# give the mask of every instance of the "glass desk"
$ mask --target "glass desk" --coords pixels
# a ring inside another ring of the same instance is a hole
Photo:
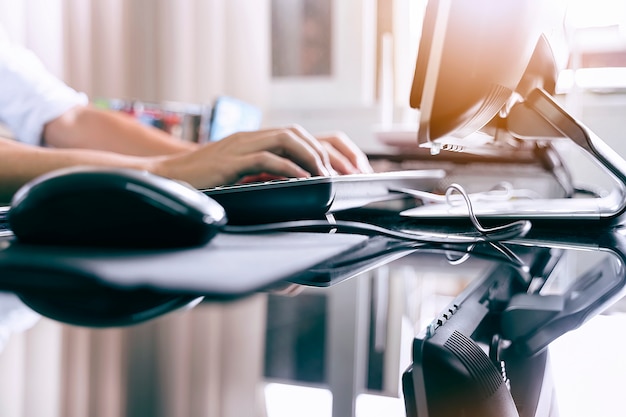
[[[624,232],[621,228],[577,230],[573,227],[561,231],[533,229],[527,237],[503,244],[455,245],[420,245],[378,237],[369,238],[368,243],[238,300],[215,300],[208,295],[201,303],[198,293],[185,294],[143,290],[136,292],[113,288],[103,289],[100,306],[115,304],[117,313],[150,313],[125,324],[121,371],[117,381],[124,392],[118,408],[122,415],[170,415],[173,409],[184,415],[237,415],[236,406],[229,408],[225,404],[253,403],[254,415],[277,417],[281,403],[287,407],[299,394],[298,388],[307,387],[301,403],[325,406],[318,415],[369,416],[375,410],[369,401],[374,397],[392,399],[385,415],[420,415],[460,415],[446,406],[464,406],[466,414],[488,416],[495,409],[489,395],[499,392],[501,402],[515,401],[513,410],[521,416],[556,415],[547,348],[550,343],[622,299],[626,282]],[[386,226],[453,231],[462,229],[467,225],[415,225],[386,211],[361,210],[345,214],[352,220],[366,220]],[[217,335],[207,322],[197,318],[222,307],[237,313],[219,313],[226,318],[220,334],[227,346],[212,352],[204,333]],[[203,354],[228,371],[215,382],[200,372]],[[66,312],[86,315],[97,310],[97,303],[85,297],[86,307],[57,300]],[[173,357],[187,358],[188,373],[177,377],[178,362]],[[460,353],[449,349],[451,335],[461,340]],[[29,302],[45,314],[47,306],[40,297]],[[218,386],[219,393],[196,392],[194,387]],[[4,252],[12,246],[8,236],[1,243]],[[229,335],[233,325],[245,329]],[[194,326],[181,325],[190,316]],[[199,375],[205,376],[204,385],[199,383]],[[195,307],[181,313],[180,307]],[[211,407],[212,400],[223,405]],[[311,410],[301,409],[300,416]]]
[[[555,416],[559,413],[551,381],[547,346],[563,334],[578,327],[595,315],[613,304],[623,296],[625,283],[623,231],[619,228],[606,233],[580,233],[576,236],[538,231],[514,244],[477,246],[468,248],[419,248],[352,280],[342,282],[343,276],[334,277],[330,269],[327,283],[337,283],[322,291],[306,289],[296,297],[270,296],[269,302],[266,374],[269,378],[330,387],[334,415],[374,415],[358,409],[367,405],[367,393],[405,399],[409,415]],[[511,414],[493,396],[499,383],[516,399]],[[462,352],[454,354],[449,345],[454,333],[467,336],[460,343]],[[347,346],[352,349],[349,355],[340,356]],[[493,373],[483,374],[491,365]],[[463,356],[469,350],[470,358]]]

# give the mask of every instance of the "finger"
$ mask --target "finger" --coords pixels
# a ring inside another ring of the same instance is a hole
[[[265,173],[261,173],[257,174],[247,175],[243,177],[237,182],[241,184],[252,183],[265,182],[269,181],[276,180],[286,179],[287,177]]]
[[[257,133],[269,135],[274,135],[279,134],[286,130],[289,131],[297,137],[304,141],[317,153],[324,164],[328,168],[330,168],[330,161],[329,157],[326,153],[326,149],[322,145],[318,139],[299,125],[293,125],[288,127],[263,129],[256,131]]]
[[[333,133],[329,133],[317,136],[322,143],[326,143],[331,145],[348,160],[359,172],[368,173],[373,172],[373,170],[366,155],[360,150],[356,144],[352,141],[342,132],[337,132]]]
[[[260,131],[253,134],[241,134],[238,138],[238,152],[242,155],[259,153],[264,151],[268,151],[280,156],[288,159],[296,163],[313,175],[330,175],[326,164],[324,163],[317,149],[312,146],[310,142],[291,129],[275,129],[273,130]],[[322,152],[328,158],[325,151]]]
[[[260,174],[278,177],[288,177],[303,178],[310,177],[311,173],[307,171],[297,164],[289,159],[280,156],[268,151],[263,151],[256,153],[248,154],[241,157],[237,160],[239,167],[238,171],[241,179],[247,176]]]
[[[331,144],[327,142],[322,143],[326,149],[329,156],[330,162],[334,170],[339,174],[353,174],[359,172],[358,168],[341,152],[337,149]]]
[[[292,125],[289,129],[296,135],[307,142],[318,154],[322,160],[324,164],[328,169],[332,168],[331,161],[326,149],[318,139],[300,126],[298,125]]]

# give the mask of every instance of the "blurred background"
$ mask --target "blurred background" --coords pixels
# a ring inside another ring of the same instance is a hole
[[[379,140],[380,132],[413,131],[417,126],[418,111],[409,108],[408,99],[426,0],[0,0],[0,22],[11,39],[32,49],[53,73],[97,102],[149,103],[190,113],[211,107],[219,96],[230,96],[260,108],[264,127],[297,123],[315,133],[342,129],[367,152],[394,152]],[[0,357],[0,415],[4,417],[141,416],[280,416],[281,410],[273,408],[272,398],[299,398],[298,385],[269,385],[267,352],[268,312],[292,312],[299,306],[282,303],[265,294],[227,305],[202,304],[190,312],[178,313],[132,328],[96,330],[66,326],[42,318],[31,330],[12,334]],[[563,0],[569,10],[563,23],[555,29],[553,46],[562,70],[557,88],[558,100],[622,155],[626,154],[626,3],[621,0]],[[357,300],[349,307],[315,292],[301,301],[324,317],[337,313],[336,309],[349,308],[351,316],[335,332],[351,331],[359,319],[360,304],[370,299],[377,276],[349,286],[341,297]],[[329,403],[340,399],[314,380],[304,397],[321,408],[311,415],[328,416]],[[606,179],[592,167],[574,170],[574,180],[603,184]],[[396,386],[394,395],[380,396],[386,415],[403,415]],[[424,294],[448,295],[450,282],[444,280],[424,290]],[[397,305],[408,291],[385,291],[385,305]],[[317,348],[324,350],[333,336],[318,328]],[[573,166],[587,166],[576,150],[565,150]],[[375,405],[363,405],[359,416],[377,415]],[[395,357],[398,364],[406,355],[398,338]],[[421,309],[423,321],[438,311],[433,307]],[[384,273],[409,274],[405,267]],[[430,299],[421,293],[417,300]]]

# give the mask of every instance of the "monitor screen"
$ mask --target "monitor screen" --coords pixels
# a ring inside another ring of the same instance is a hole
[[[550,2],[539,0],[474,0],[470,1],[430,0],[427,5],[410,99],[410,106],[420,110],[418,141],[420,146],[429,147],[434,155],[441,150],[462,151],[472,151],[494,140],[492,136],[480,132],[495,116],[501,114],[516,97],[516,93],[549,20],[548,15],[552,13]]]
[[[210,117],[208,121],[209,125],[207,129],[209,136],[205,139],[211,142],[218,141],[237,132],[258,130],[261,127],[263,115],[261,109],[252,104],[230,96],[219,96],[215,100]]]

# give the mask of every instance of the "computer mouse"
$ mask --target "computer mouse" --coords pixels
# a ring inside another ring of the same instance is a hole
[[[145,171],[129,169],[90,167],[73,167],[53,171],[36,178],[19,189],[13,197],[7,219],[10,228],[19,241],[34,244],[147,248],[164,248],[194,246],[208,243],[227,222],[226,212],[221,205],[209,197],[177,181],[158,176]]]

